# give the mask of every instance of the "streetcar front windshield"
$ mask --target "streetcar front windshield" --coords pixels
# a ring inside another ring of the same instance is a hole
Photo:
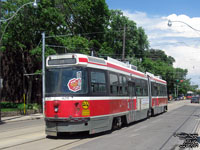
[[[46,72],[46,96],[50,96],[55,95],[59,96],[60,95],[72,95],[83,94],[87,94],[88,92],[88,85],[87,70],[83,68],[79,67],[70,67],[68,68],[55,68],[47,69]]]

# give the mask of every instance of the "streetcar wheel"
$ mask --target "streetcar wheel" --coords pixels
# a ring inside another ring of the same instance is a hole
[[[168,108],[166,105],[164,108],[164,112],[167,112]]]
[[[147,119],[151,117],[151,111],[149,109],[147,112]]]
[[[113,129],[119,129],[122,125],[122,121],[121,117],[117,117],[113,119]]]

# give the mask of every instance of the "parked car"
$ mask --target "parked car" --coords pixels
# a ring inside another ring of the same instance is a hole
[[[180,100],[184,100],[184,95],[181,95],[177,98]]]
[[[195,96],[191,98],[191,103],[200,103],[200,97],[199,96]]]

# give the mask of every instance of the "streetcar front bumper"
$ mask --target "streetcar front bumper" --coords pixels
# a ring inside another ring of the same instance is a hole
[[[69,117],[71,118],[45,118],[46,128],[46,134],[50,136],[57,136],[57,133],[62,132],[74,132],[89,131],[90,129],[90,118],[86,117],[88,118],[75,118]]]

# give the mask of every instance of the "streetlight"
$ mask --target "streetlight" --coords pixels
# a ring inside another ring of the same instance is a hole
[[[0,34],[1,32],[1,22],[5,22],[10,21],[14,18],[21,9],[28,5],[32,4],[34,8],[37,8],[38,7],[37,0],[34,0],[34,2],[29,2],[24,4],[20,7],[19,7],[15,13],[9,18],[1,20],[1,0],[0,1]],[[2,82],[1,73],[1,53],[0,55],[0,103],[1,101],[1,92],[2,86],[1,88],[2,83],[1,82]],[[1,103],[0,105],[0,123],[1,121]],[[3,33],[0,37],[0,39],[2,39],[3,35]],[[1,40],[0,41],[0,47],[1,45]],[[7,29],[7,26],[6,27]],[[5,32],[5,29],[4,30]]]
[[[177,23],[181,23],[184,24],[193,30],[197,32],[200,32],[200,30],[194,28],[188,24],[182,21],[174,21],[168,20],[168,26],[171,27],[173,22]],[[178,82],[177,84],[177,94],[178,92]],[[175,93],[176,95],[176,92]]]
[[[173,22],[183,23],[184,24],[189,27],[195,31],[200,32],[200,30],[194,28],[188,24],[182,21],[174,21],[168,20],[168,26],[171,27]]]
[[[26,6],[26,5],[33,4],[33,7],[36,8],[38,7],[37,0],[34,0],[34,2],[30,2],[22,5],[22,6],[18,8],[16,12],[9,18],[2,20],[0,20],[0,22],[6,22],[10,20],[16,16],[17,14],[21,9],[22,8]]]
[[[33,5],[34,8],[37,8],[38,7],[37,0],[34,0]]]

